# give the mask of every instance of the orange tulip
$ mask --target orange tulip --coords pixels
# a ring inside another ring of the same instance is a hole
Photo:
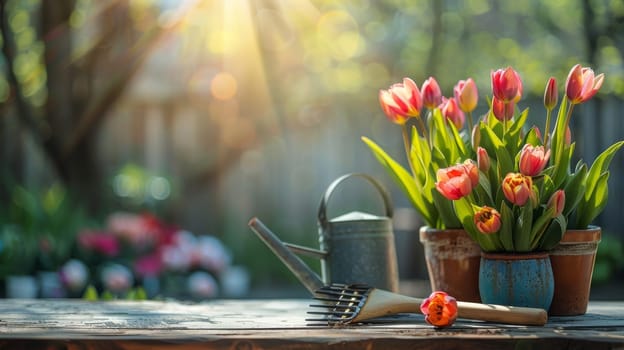
[[[561,190],[558,190],[552,195],[547,203],[547,208],[555,208],[555,213],[553,214],[553,218],[559,215],[563,212],[565,205],[565,194],[564,190],[559,189]]]
[[[422,98],[419,90],[415,82],[409,78],[404,78],[402,83],[393,84],[388,90],[380,90],[379,97],[380,105],[390,121],[400,125],[405,123],[409,117],[414,117],[419,116],[422,105]]]
[[[458,314],[457,300],[453,297],[442,291],[435,291],[421,303],[420,308],[421,312],[425,315],[425,321],[437,328],[442,328],[451,326],[457,318]]]
[[[545,167],[549,160],[550,156],[550,148],[546,152],[543,146],[533,146],[529,144],[525,144],[520,153],[519,166],[520,171],[523,175],[530,176],[535,176],[539,174]]]
[[[478,169],[474,163],[470,160],[466,160],[463,164],[459,164],[446,168],[439,169],[436,174],[437,181],[435,185],[437,190],[446,198],[450,200],[457,200],[471,193],[474,186],[478,185]]]
[[[604,79],[604,74],[599,74],[598,76],[594,76],[594,71],[588,67],[583,67],[579,64],[576,64],[570,71],[566,81],[566,94],[571,104],[577,104],[585,102],[594,96],[601,87]]]
[[[515,205],[522,206],[530,199],[534,202],[535,195],[532,188],[532,179],[530,176],[526,176],[520,173],[508,173],[503,180],[502,187],[503,192],[508,201]]]
[[[510,67],[505,68],[507,69],[501,69],[491,72],[491,80],[493,95],[498,99],[504,102],[508,102],[512,101],[517,102],[521,96],[522,92],[522,82],[517,72]]]
[[[501,216],[499,212],[495,209],[487,206],[483,206],[475,213],[474,218],[474,223],[477,228],[481,233],[488,234],[497,233],[501,226]]]
[[[424,106],[430,109],[438,107],[442,102],[442,95],[440,87],[438,83],[435,78],[430,77],[422,84],[422,97]]]
[[[478,99],[478,92],[476,84],[472,78],[468,78],[467,80],[461,80],[455,85],[454,90],[454,96],[457,101],[459,108],[464,112],[471,112],[477,107]]]
[[[452,122],[458,130],[462,128],[464,124],[465,120],[465,116],[463,111],[459,107],[455,98],[448,99],[444,98],[442,103],[440,107],[442,114],[446,119],[448,121]]]
[[[555,78],[551,77],[548,81],[545,89],[544,96],[544,105],[547,110],[552,110],[557,104],[558,100],[558,96],[557,83]]]

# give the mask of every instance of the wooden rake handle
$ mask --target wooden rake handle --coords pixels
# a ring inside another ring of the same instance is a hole
[[[546,324],[548,317],[546,310],[538,308],[507,306],[458,301],[458,318],[478,320],[499,323],[519,325],[523,325],[542,326]],[[373,289],[370,293],[366,303],[360,312],[359,319],[376,317],[391,314],[405,312],[416,312],[420,313],[420,305],[423,299],[406,296],[379,289]]]

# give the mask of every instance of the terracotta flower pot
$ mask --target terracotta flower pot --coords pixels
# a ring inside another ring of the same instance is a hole
[[[518,254],[508,253],[482,253],[479,278],[479,287],[481,298],[484,303],[516,306],[523,307],[533,307],[548,310],[553,299],[554,291],[554,279],[548,252],[535,252]]]
[[[582,315],[586,313],[588,304],[592,277],[598,244],[601,239],[601,228],[592,225],[588,230],[570,230],[566,231],[561,242],[549,253],[555,281],[554,298],[548,314],[560,316]]]
[[[432,291],[444,291],[461,301],[480,302],[478,282],[481,252],[480,248],[463,229],[449,229],[439,230],[425,226],[420,228],[420,240],[424,247],[425,257]]]

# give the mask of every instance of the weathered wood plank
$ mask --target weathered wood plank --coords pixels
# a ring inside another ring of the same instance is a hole
[[[624,347],[624,302],[593,302],[586,315],[573,317],[552,317],[545,327],[512,326],[464,320],[459,320],[453,327],[443,330],[436,330],[425,324],[421,315],[398,315],[375,320],[364,324],[340,327],[310,326],[305,320],[310,300],[220,300],[194,304],[150,301],[138,302],[119,301],[109,302],[89,302],[77,300],[0,300],[0,348],[91,349],[130,349],[269,348],[307,349],[330,346],[341,348],[383,347],[437,348],[443,345],[469,349],[510,348],[519,344],[537,344],[551,348],[564,348],[570,344],[599,348]]]

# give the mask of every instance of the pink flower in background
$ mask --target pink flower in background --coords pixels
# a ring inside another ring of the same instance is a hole
[[[114,257],[118,255],[120,251],[120,245],[118,239],[107,231],[84,230],[78,234],[78,243],[81,248],[101,254],[110,257]]]
[[[134,270],[136,274],[140,277],[153,276],[157,276],[162,272],[163,268],[163,263],[159,251],[151,254],[139,257],[134,264]]]
[[[216,237],[204,235],[199,237],[198,251],[199,255],[200,265],[206,269],[215,272],[222,272],[231,262],[231,256],[223,244]]]
[[[448,121],[454,124],[454,125],[458,130],[462,128],[465,122],[465,116],[463,111],[459,107],[455,98],[450,98],[448,99],[444,98],[442,104],[439,106],[442,114],[446,119]]]
[[[423,105],[429,109],[433,109],[439,106],[442,102],[442,97],[441,89],[437,81],[434,77],[430,77],[424,81],[422,87],[422,97]]]

